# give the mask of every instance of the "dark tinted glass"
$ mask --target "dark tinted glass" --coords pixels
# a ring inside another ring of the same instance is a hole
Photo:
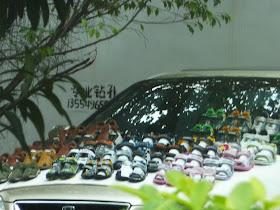
[[[119,125],[121,131],[129,131],[133,134],[141,134],[150,132],[159,133],[171,133],[175,135],[188,135],[190,131],[201,119],[202,115],[208,108],[219,109],[223,109],[227,115],[236,109],[243,111],[249,111],[252,117],[260,115],[265,111],[271,114],[279,112],[279,79],[245,78],[181,78],[179,79],[171,79],[147,81],[138,83],[125,91],[95,114],[85,121],[84,124],[95,123],[101,120],[106,120],[115,119]]]

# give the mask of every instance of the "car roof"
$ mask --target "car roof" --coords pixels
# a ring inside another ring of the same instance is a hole
[[[163,73],[153,76],[149,78],[150,80],[157,79],[179,78],[190,77],[245,77],[266,78],[280,78],[280,69],[278,68],[229,68],[231,69],[223,68],[211,68],[207,69],[187,69],[174,73]]]

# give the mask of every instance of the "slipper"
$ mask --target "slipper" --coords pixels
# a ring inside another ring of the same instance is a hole
[[[276,145],[271,143],[266,143],[268,144],[260,144],[260,146],[258,148],[258,152],[255,156],[254,160],[255,164],[260,165],[270,165],[277,161],[276,160],[277,149]]]
[[[97,165],[98,161],[97,163],[97,160],[88,160],[88,161],[84,167],[83,166],[83,170],[81,176],[81,177],[85,179],[90,179],[94,177],[98,170]]]
[[[159,171],[156,174],[153,180],[154,183],[162,185],[167,184],[166,171],[167,171],[171,170],[172,164],[171,162],[165,162],[164,164],[160,164],[158,167]]]
[[[233,161],[235,161],[234,170],[243,171],[249,171],[252,167],[253,169],[254,163],[254,159],[253,154],[249,151],[239,151],[238,153],[237,151],[236,159]]]
[[[10,166],[6,163],[2,163],[0,171],[0,184],[5,182],[8,181],[9,176],[11,175],[12,171],[10,168]]]
[[[219,159],[219,166],[220,167],[216,168],[216,179],[221,180],[227,180],[231,178],[233,174],[234,170],[234,160],[230,158],[226,158],[222,157],[224,158]]]
[[[25,169],[25,164],[23,163],[20,163],[16,164],[14,167],[13,165],[13,170],[11,174],[8,179],[9,182],[14,183],[22,180],[23,173]]]
[[[113,168],[113,164],[111,160],[109,159],[104,160],[106,159],[103,160],[98,163],[98,166],[96,174],[94,174],[94,178],[97,179],[105,179],[111,177],[112,174],[114,170]]]
[[[22,180],[29,180],[35,178],[39,175],[40,171],[38,164],[33,162],[34,163],[26,164],[25,167],[22,177]]]
[[[56,158],[52,163],[52,165],[48,172],[47,171],[46,178],[49,180],[53,180],[59,178],[61,175],[61,170],[62,170],[65,159],[65,157],[60,157],[62,158]]]

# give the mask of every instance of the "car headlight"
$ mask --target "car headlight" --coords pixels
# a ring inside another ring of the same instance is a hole
[[[5,210],[4,203],[4,201],[2,197],[0,195],[0,210]]]

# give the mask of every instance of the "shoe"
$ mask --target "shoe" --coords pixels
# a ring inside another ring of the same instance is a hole
[[[54,149],[45,149],[42,153],[42,154],[38,162],[38,165],[41,170],[48,169],[51,167],[52,163],[56,158],[56,153]]]
[[[60,158],[56,158],[52,163],[52,165],[48,172],[47,171],[46,177],[48,180],[52,180],[57,179],[61,177],[61,172],[64,164],[65,158],[66,157],[62,157]]]
[[[79,168],[76,158],[72,157],[66,157],[64,161],[63,167],[60,174],[60,178],[65,179],[66,179],[70,178],[74,176],[78,173],[79,169]]]

